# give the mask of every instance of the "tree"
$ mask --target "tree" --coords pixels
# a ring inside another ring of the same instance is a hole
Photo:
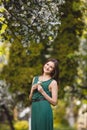
[[[13,107],[14,102],[12,96],[9,92],[8,89],[8,85],[7,87],[5,81],[1,80],[0,81],[0,111],[1,113],[3,109],[7,117],[11,130],[14,130],[12,119],[12,115],[10,113],[9,108],[11,110],[12,105]]]
[[[62,13],[61,20],[61,26],[60,26],[58,35],[54,42],[52,46],[53,46],[53,50],[55,50],[52,54],[53,56],[59,59],[60,67],[60,90],[61,95],[60,96],[62,97],[64,93],[63,88],[66,86],[70,86],[74,85],[76,76],[77,75],[77,71],[78,61],[76,57],[76,53],[78,50],[80,44],[80,40],[79,40],[82,35],[82,34],[84,27],[84,20],[83,22],[82,18],[81,1],[80,0],[76,1],[77,0],[71,0],[73,1],[66,0],[65,4],[62,5],[60,11]]]
[[[39,74],[42,63],[49,57],[54,57],[58,59],[60,64],[60,85],[61,90],[59,94],[59,97],[63,97],[64,93],[64,87],[67,85],[72,86],[73,82],[74,84],[75,77],[77,74],[77,69],[78,63],[75,58],[76,58],[75,52],[78,51],[79,43],[79,38],[82,34],[82,29],[83,31],[84,24],[81,18],[82,18],[82,14],[80,8],[80,1],[72,1],[66,0],[59,10],[58,14],[62,14],[61,19],[61,25],[58,34],[56,39],[56,37],[52,39],[51,35],[49,35],[49,43],[47,38],[45,36],[45,41],[42,37],[38,32],[36,28],[34,29],[35,33],[32,32],[33,36],[36,34],[41,38],[41,43],[36,43],[34,38],[32,41],[32,37],[29,43],[25,41],[22,45],[21,43],[25,36],[22,39],[22,33],[20,36],[21,31],[20,30],[21,28],[17,26],[18,27],[14,27],[18,30],[13,30],[13,26],[12,22],[9,26],[8,30],[13,31],[11,37],[15,38],[12,45],[10,49],[10,58],[8,66],[3,69],[4,78],[6,79],[8,83],[10,83],[11,88],[10,86],[11,91],[16,92],[20,91],[21,93],[25,91],[27,98],[29,92],[28,87],[30,84],[32,78],[38,71],[38,75]],[[22,12],[22,4],[24,8],[25,6],[27,1],[21,1],[22,3],[18,1],[8,1],[8,3],[4,3],[6,9],[10,11],[11,15],[13,12],[14,15],[12,15],[7,19],[6,15],[7,16],[10,16],[5,14],[4,14],[6,19],[9,21],[9,23],[13,21],[13,20],[17,22],[21,22],[22,21],[25,25],[26,23],[27,14],[26,16],[25,14],[23,18],[21,14],[19,18],[14,14],[18,12],[19,10],[18,14],[24,13],[24,11],[25,7]],[[30,7],[37,12],[38,7],[42,4],[47,7],[49,5],[47,4],[52,4],[51,1],[46,3],[44,3],[45,1],[36,5],[30,1],[28,6]],[[58,21],[59,19],[60,18],[55,16],[54,24],[56,19],[56,17]],[[56,26],[51,26],[53,27],[51,31],[57,26],[55,25]],[[13,35],[18,31],[17,36]],[[48,25],[49,21],[49,19],[46,24],[44,25]],[[7,34],[3,36],[11,36]],[[47,30],[44,30],[44,33],[49,34],[45,32]],[[34,23],[38,23],[39,22],[34,21]],[[29,34],[31,38],[31,33],[29,33]],[[17,3],[14,2],[19,2],[17,6]],[[44,27],[42,22],[42,27]],[[32,17],[29,17],[32,19],[33,15]],[[42,17],[44,19],[42,16],[40,19],[40,21]],[[24,23],[22,20],[24,19]],[[36,24],[35,28],[36,26],[39,24]],[[20,9],[17,8],[20,7]],[[18,19],[18,21],[17,21],[17,17]],[[52,40],[55,39],[55,41]],[[13,17],[15,16],[16,18]],[[21,26],[22,28],[22,23]],[[57,30],[58,32],[58,27]],[[16,87],[19,86],[21,87]]]
[[[58,26],[60,24],[59,15],[59,8],[60,6],[63,2],[63,0],[54,0],[56,1],[48,0],[42,0],[44,1],[38,0],[18,0],[9,0],[1,2],[0,1],[1,7],[1,16],[2,16],[0,20],[2,26],[2,30],[1,33],[5,40],[6,39],[8,40],[12,43],[15,38],[18,39],[19,42],[23,44],[29,45],[29,42],[32,40],[38,43],[42,40],[47,39],[48,42],[49,40],[49,36],[51,37],[52,35],[52,39],[56,39],[55,38],[57,34]],[[6,29],[4,33],[3,28],[3,27]]]
[[[54,40],[57,35],[58,26],[60,22],[59,17],[59,7],[63,2],[63,0],[57,1],[39,1],[19,0],[21,1],[15,0],[10,0],[6,1],[0,2],[1,6],[1,10],[0,11],[2,16],[0,20],[1,25],[1,36],[2,40],[6,41],[10,41],[10,43],[13,43],[10,48],[10,55],[8,65],[4,66],[2,73],[2,76],[10,86],[10,91],[14,92],[18,95],[19,91],[20,93],[21,100],[26,100],[25,95],[28,98],[30,87],[33,76],[37,73],[39,74],[39,73],[41,66],[45,59],[45,57],[47,50],[45,50],[45,49],[49,48],[49,47],[48,43],[52,41],[50,39]],[[23,95],[24,93],[24,97],[23,99]],[[44,54],[44,49],[45,51],[45,53]],[[51,37],[54,36],[54,38]],[[2,27],[5,26],[4,28]]]
[[[34,75],[39,74],[39,73],[41,66],[40,60],[38,59],[40,55],[40,51],[41,51],[43,47],[42,44],[38,44],[37,46],[37,44],[32,42],[31,46],[29,48],[27,47],[23,47],[22,44],[18,43],[11,44],[13,45],[11,46],[10,47],[10,55],[8,63],[8,65],[4,66],[3,70],[1,76],[2,74],[2,79],[5,79],[8,86],[9,84],[10,86],[9,88],[12,93],[18,95],[16,100],[18,101],[23,100],[21,101],[27,100],[28,102],[25,101],[25,103],[26,105],[29,101],[28,97],[31,86],[31,83]]]
[[[84,100],[87,104],[86,99],[87,101],[87,91],[86,93],[87,85],[87,44],[86,46],[87,42],[87,12],[86,7],[87,9],[87,5],[86,1],[82,0],[81,1],[82,5],[81,8],[83,15],[83,19],[85,26],[84,24],[84,29],[82,35],[82,37],[80,39],[80,44],[79,49],[77,54],[78,58],[78,62],[79,66],[77,70],[78,70],[77,81],[77,85],[79,86],[78,90],[79,88],[79,95],[80,99]]]

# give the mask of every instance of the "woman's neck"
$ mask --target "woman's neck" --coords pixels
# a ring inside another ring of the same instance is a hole
[[[51,77],[51,76],[44,73],[41,75],[41,77],[43,80],[48,79],[52,78]]]

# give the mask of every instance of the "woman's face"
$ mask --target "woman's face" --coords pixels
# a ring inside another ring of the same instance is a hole
[[[43,72],[47,74],[51,74],[53,71],[55,67],[54,63],[51,61],[50,61],[46,63],[43,68]]]

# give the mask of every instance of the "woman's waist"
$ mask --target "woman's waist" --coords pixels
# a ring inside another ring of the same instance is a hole
[[[36,102],[46,100],[44,97],[41,97],[37,98],[32,98],[32,102]]]

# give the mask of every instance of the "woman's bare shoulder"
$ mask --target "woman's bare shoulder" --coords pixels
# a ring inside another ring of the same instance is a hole
[[[57,87],[57,81],[53,79],[50,85],[53,85],[51,86],[56,85]]]

